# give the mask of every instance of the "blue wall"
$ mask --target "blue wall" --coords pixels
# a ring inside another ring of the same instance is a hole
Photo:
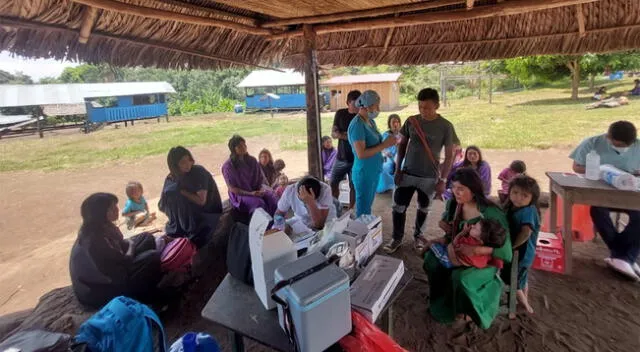
[[[306,109],[306,98],[305,94],[279,94],[280,99],[271,99],[271,107],[279,109]],[[270,108],[268,99],[261,100],[265,95],[252,95],[250,96],[246,96],[245,101],[247,110],[267,110]]]
[[[127,96],[125,97],[117,97],[118,105],[113,107],[93,107],[89,101],[85,103],[87,112],[88,120],[95,123],[105,123],[150,118],[168,115],[166,102],[141,105],[133,105],[133,96]]]

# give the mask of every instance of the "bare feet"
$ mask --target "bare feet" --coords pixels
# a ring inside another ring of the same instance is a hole
[[[531,306],[528,301],[528,297],[526,291],[528,291],[525,287],[525,291],[521,290],[517,290],[517,298],[519,302],[525,309],[529,314],[533,314],[534,312],[533,308]]]

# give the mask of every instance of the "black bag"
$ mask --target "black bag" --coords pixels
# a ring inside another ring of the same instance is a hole
[[[244,224],[236,222],[231,229],[227,250],[227,257],[226,261],[229,274],[235,278],[249,285],[253,286],[253,280],[251,258],[249,244],[249,227]]]

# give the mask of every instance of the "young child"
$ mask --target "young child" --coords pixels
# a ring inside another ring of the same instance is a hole
[[[540,228],[540,211],[538,207],[538,202],[540,195],[540,188],[535,179],[529,176],[521,175],[516,177],[511,181],[509,189],[509,197],[505,206],[505,210],[508,218],[513,248],[519,252],[518,271],[518,284],[517,297],[519,301],[530,314],[534,312],[528,300],[528,286],[527,282],[528,272],[534,261],[538,235]],[[502,273],[503,279],[511,272],[506,264]]]
[[[275,180],[276,180],[274,184],[273,183],[272,188],[276,189],[280,183],[279,178],[282,174],[283,176],[283,171],[286,166],[285,162],[281,159],[278,159],[274,161],[275,175],[276,175]]]
[[[277,181],[277,185],[275,189],[275,192],[277,199],[280,199],[289,182],[288,177],[283,173],[281,173],[278,177]]]
[[[501,205],[507,201],[509,193],[509,185],[512,179],[526,172],[526,165],[523,161],[519,160],[515,160],[510,164],[509,168],[502,170],[498,176],[498,179],[502,182],[502,186],[498,193]]]
[[[122,211],[122,215],[127,218],[127,228],[131,229],[143,223],[152,221],[156,218],[156,214],[149,212],[148,205],[143,195],[143,188],[141,183],[132,181],[127,184],[126,189],[126,194],[128,199]]]
[[[461,253],[457,250],[461,245],[480,246],[495,248],[499,248],[503,246],[506,240],[506,231],[497,221],[483,219],[472,225],[467,225],[454,239],[448,246],[442,243],[435,243],[430,246],[431,250],[446,268],[465,266],[483,268],[487,267],[492,259],[492,255],[476,255],[469,257]]]

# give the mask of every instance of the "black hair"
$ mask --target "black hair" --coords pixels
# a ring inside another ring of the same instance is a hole
[[[281,159],[278,159],[274,161],[274,167],[277,173],[283,170],[286,166],[285,162]]]
[[[426,88],[421,90],[420,91],[417,96],[417,100],[420,101],[432,101],[435,103],[439,103],[439,96],[438,91],[432,88]]]
[[[269,159],[267,165],[268,166],[273,166],[274,162],[271,152],[267,149],[265,148],[261,150],[258,155],[259,157],[259,159],[262,154],[267,154]]]
[[[485,246],[493,248],[499,248],[503,246],[506,240],[506,230],[498,221],[490,219],[480,219],[481,229],[481,234],[480,238]]]
[[[534,178],[527,175],[519,175],[511,180],[509,184],[509,196],[511,192],[512,188],[517,187],[521,189],[525,192],[531,194],[532,198],[530,205],[534,205],[535,206],[539,216],[541,216],[541,210],[540,212],[539,202],[541,191],[539,186],[537,182]],[[510,212],[515,209],[515,205],[511,201],[510,197],[508,196],[503,208],[506,212]]]
[[[358,90],[351,90],[347,95],[347,103],[354,101],[358,99],[362,93]]]
[[[321,141],[323,146],[324,144],[327,140],[331,140],[332,142],[332,138],[329,136],[323,136]]]
[[[479,161],[478,159],[477,165],[480,166],[483,162],[482,153],[479,147],[475,146],[471,145],[473,146],[468,146],[465,151],[465,153],[462,166],[466,167],[470,167],[471,166],[471,162],[467,159],[467,154],[469,150],[473,150],[477,152],[479,156]]]
[[[485,196],[483,183],[481,178],[476,170],[466,167],[457,169],[453,176],[452,182],[458,182],[464,186],[470,189],[474,197],[474,199],[479,205],[486,206],[497,206],[490,199]]]
[[[390,114],[387,121],[388,130],[391,131],[392,127],[391,126],[393,120],[395,119],[399,121],[401,124],[401,120],[399,115],[397,114]]]
[[[179,169],[179,162],[184,156],[188,156],[192,163],[194,161],[193,157],[189,150],[181,146],[176,146],[178,147],[171,148],[167,156],[167,162],[170,173],[174,180],[180,179],[182,173]]]
[[[524,174],[526,171],[526,165],[524,161],[519,160],[515,160],[510,164],[509,169],[515,172],[520,174]]]
[[[108,218],[107,214],[110,207],[117,204],[118,200],[117,196],[110,193],[94,193],[88,197],[82,202],[81,209],[81,216],[83,220],[79,233],[79,237],[89,236],[90,235],[97,232],[102,232],[101,230],[110,225],[115,227]]]
[[[632,145],[636,141],[637,137],[637,131],[635,126],[630,122],[625,120],[612,123],[609,127],[608,132],[608,136],[613,140],[617,141],[622,142],[628,145]]]
[[[308,190],[313,190],[314,195],[316,200],[320,197],[321,189],[321,182],[316,178],[312,176],[304,176],[298,183],[297,189],[299,190],[301,187],[305,187]]]
[[[236,155],[235,148],[242,143],[246,143],[245,139],[239,135],[238,134],[234,134],[230,139],[228,142],[228,147],[230,151],[230,158],[233,166],[235,167],[239,166],[237,164],[238,160],[238,156]]]

